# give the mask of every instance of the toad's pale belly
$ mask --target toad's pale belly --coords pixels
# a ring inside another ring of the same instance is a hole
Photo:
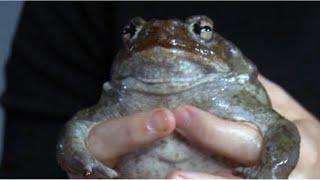
[[[224,163],[220,160],[215,160],[211,154],[205,153],[198,148],[193,145],[189,144],[182,139],[178,134],[175,133],[170,136],[166,138],[161,140],[152,146],[135,152],[128,155],[122,158],[118,164],[119,165],[116,169],[120,176],[120,178],[165,178],[169,174],[175,170],[195,171],[202,172],[211,173],[218,172],[231,172],[231,167],[229,162]]]

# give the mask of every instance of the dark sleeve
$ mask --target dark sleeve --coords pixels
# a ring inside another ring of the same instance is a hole
[[[11,55],[6,66],[6,88],[1,100],[6,116],[5,146],[2,165],[0,173],[0,177],[5,178],[61,178],[66,177],[56,164],[55,155],[55,146],[59,130],[62,124],[70,118],[77,110],[94,104],[100,96],[102,83],[108,79],[112,56],[110,45],[110,35],[108,26],[111,22],[111,11],[108,3],[99,4],[93,3],[88,4],[82,3],[67,3],[27,2],[24,7],[14,40]]]

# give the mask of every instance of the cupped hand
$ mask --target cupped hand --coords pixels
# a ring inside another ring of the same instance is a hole
[[[117,161],[118,157],[128,153],[144,147],[150,145],[160,139],[165,137],[170,134],[175,130],[176,126],[176,122],[173,113],[167,109],[163,108],[159,108],[152,110],[148,111],[134,114],[111,121],[102,121],[94,126],[90,131],[87,140],[87,147],[90,153],[98,160],[108,167],[113,168]],[[80,179],[84,177],[72,174],[67,174],[71,178]]]
[[[191,106],[182,106],[173,111],[177,124],[177,131],[191,141],[202,146],[207,149],[230,158],[244,164],[248,165],[253,164],[258,161],[262,143],[262,137],[255,128],[247,124],[229,121],[218,117]],[[298,178],[320,178],[320,158],[320,122],[279,86],[263,77],[259,76],[260,81],[265,87],[270,97],[273,108],[286,118],[294,123],[298,127],[301,138],[300,153],[298,164],[289,177],[293,179]],[[195,172],[176,171],[170,174],[167,178],[191,179],[214,178],[241,178],[231,174],[225,173],[220,173],[210,174]],[[228,141],[221,141],[223,139]]]
[[[87,141],[88,148],[89,150],[97,160],[110,167],[114,166],[116,162],[118,157],[128,153],[144,147],[150,145],[156,141],[168,135],[174,131],[176,126],[176,122],[172,112],[167,109],[161,108],[149,111],[138,113],[129,116],[123,117],[113,121],[104,121],[93,128],[90,132]]]

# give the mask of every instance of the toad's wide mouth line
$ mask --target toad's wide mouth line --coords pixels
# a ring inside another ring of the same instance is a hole
[[[152,79],[140,77],[135,77],[135,79],[142,82],[142,83],[151,84],[166,84],[175,83],[173,84],[180,83],[190,83],[198,81],[206,76],[204,75],[198,75],[200,76],[192,77],[178,77],[180,78],[174,77],[168,77]]]
[[[179,78],[175,80],[166,80],[158,79],[157,78],[158,82],[154,80],[148,81],[139,80],[139,79],[132,77],[128,77],[121,80],[121,85],[126,87],[124,88],[128,90],[130,89],[136,91],[161,95],[176,93],[182,92],[205,83],[210,83],[217,82],[221,81],[221,77],[223,79],[228,79],[229,73],[210,73],[202,76],[198,78],[194,78],[190,79],[187,81]]]

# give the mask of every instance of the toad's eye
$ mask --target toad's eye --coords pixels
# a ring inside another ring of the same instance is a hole
[[[212,20],[206,16],[200,15],[196,16],[192,16],[186,19],[186,26],[190,35],[198,42],[205,45],[209,45],[215,43],[215,39],[214,41],[215,35],[214,28],[214,24]]]
[[[137,35],[142,28],[145,23],[145,22],[142,18],[136,17],[137,18],[133,18],[128,25],[125,26],[122,31],[122,38],[124,42],[129,42],[133,40],[137,37]]]
[[[128,25],[127,24],[124,28],[123,27],[122,36],[125,41],[131,40],[129,39],[133,38],[136,33],[137,29],[136,30],[136,26],[131,23]]]
[[[200,21],[196,23],[193,26],[193,32],[200,38],[206,42],[212,40],[213,38],[213,28],[212,24],[209,23],[204,21]]]

